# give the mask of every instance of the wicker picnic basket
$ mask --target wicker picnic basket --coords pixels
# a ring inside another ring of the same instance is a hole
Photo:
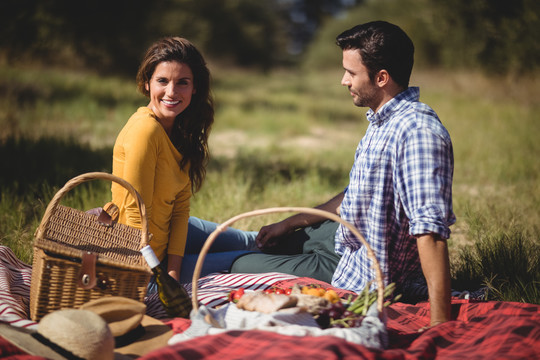
[[[377,308],[379,316],[383,316],[384,298],[384,288],[383,275],[378,261],[373,250],[365,239],[353,225],[342,219],[337,215],[323,210],[311,208],[297,207],[277,207],[273,208],[262,209],[246,212],[231,218],[219,225],[208,237],[199,255],[194,271],[192,281],[192,304],[194,310],[198,310],[198,282],[206,255],[218,235],[224,231],[235,222],[241,219],[272,213],[295,212],[316,215],[338,222],[348,228],[362,243],[366,247],[368,256],[372,262],[372,265],[375,271],[377,288]]]
[[[146,210],[141,197],[133,187],[123,179],[107,173],[95,172],[80,175],[67,182],[64,187],[57,192],[49,204],[35,235],[33,265],[30,293],[30,318],[37,322],[47,313],[63,308],[77,308],[89,301],[105,296],[122,296],[134,299],[142,302],[146,294],[151,272],[140,252],[141,248],[148,244],[149,238]],[[137,204],[141,216],[142,230],[117,223],[104,212],[100,217],[59,204],[63,196],[79,184],[96,179],[112,181],[126,188]]]

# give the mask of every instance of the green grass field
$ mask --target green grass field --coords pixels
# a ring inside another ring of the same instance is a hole
[[[540,86],[536,78],[519,80],[487,78],[477,74],[419,71],[413,74],[411,85],[421,85],[421,99],[435,109],[452,136],[455,156],[454,210],[458,219],[449,243],[455,288],[491,287],[490,297],[497,299],[540,303],[540,158],[540,143],[537,139],[540,132]],[[365,110],[354,107],[347,91],[340,85],[341,71],[276,71],[266,75],[211,66],[217,114],[210,142],[212,155],[206,182],[192,200],[192,215],[219,222],[245,211],[274,206],[314,206],[341,191],[346,184],[356,145],[366,130]],[[146,105],[148,100],[136,93],[134,79],[100,77],[94,74],[41,68],[12,68],[4,66],[0,68],[0,241],[14,250],[23,261],[30,262],[33,234],[52,195],[70,178],[88,171],[111,171],[112,144],[124,123],[137,107]],[[103,205],[110,197],[109,184],[97,182],[78,187],[64,200],[68,205],[82,209]],[[237,224],[240,228],[257,230],[262,224],[279,219],[285,215],[273,215],[262,218],[252,218]]]

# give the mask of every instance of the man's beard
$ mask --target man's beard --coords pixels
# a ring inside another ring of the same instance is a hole
[[[372,107],[375,101],[376,97],[376,96],[375,92],[371,91],[367,92],[364,92],[360,94],[354,91],[355,97],[353,97],[353,102],[355,106],[360,107]]]

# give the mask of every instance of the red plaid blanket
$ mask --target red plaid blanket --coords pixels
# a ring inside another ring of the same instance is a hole
[[[540,359],[540,306],[522,303],[498,302],[473,302],[453,299],[453,320],[419,333],[417,330],[429,324],[429,305],[425,303],[410,305],[399,303],[391,305],[387,311],[390,348],[383,350],[374,350],[333,337],[295,337],[260,331],[232,331],[218,335],[206,336],[162,348],[146,355],[142,359],[148,360],[183,359],[254,359],[258,360],[307,358],[312,359],[428,359],[437,357],[447,359]],[[0,246],[0,320],[9,322],[17,326],[31,327],[36,325],[27,318],[31,268],[17,259],[8,247]],[[225,302],[228,291],[242,286],[251,289],[262,289],[274,286],[287,287],[295,283],[305,284],[316,283],[329,287],[325,282],[276,273],[263,274],[214,274],[199,280],[199,298],[206,306],[214,306]],[[29,355],[0,337],[0,358],[18,360],[42,358]],[[160,319],[164,317],[156,298],[147,298],[148,314]],[[183,331],[191,324],[186,318],[165,320],[177,332]],[[346,295],[346,291],[339,290],[341,295]]]
[[[260,360],[281,359],[425,359],[439,358],[446,359],[540,359],[540,307],[536,305],[502,302],[482,302],[472,303],[465,300],[453,300],[454,320],[437,326],[420,333],[417,330],[429,323],[429,305],[425,303],[412,306],[398,303],[391,305],[388,311],[389,349],[381,351],[371,349],[329,336],[321,337],[295,337],[260,331],[232,331],[222,334],[198,338],[161,349],[146,355],[143,360],[160,359],[205,359],[209,360],[256,359]],[[185,328],[187,320],[181,320],[181,327],[177,320],[173,320],[175,329]]]

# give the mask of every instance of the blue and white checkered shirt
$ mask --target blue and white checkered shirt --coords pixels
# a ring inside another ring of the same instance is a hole
[[[449,226],[455,222],[452,206],[453,151],[450,136],[432,109],[419,101],[419,88],[411,87],[388,102],[376,113],[369,109],[367,117],[370,123],[365,135],[358,145],[353,166],[350,172],[350,181],[340,208],[341,217],[355,226],[370,244],[378,259],[387,285],[392,282],[402,286],[422,277],[415,236],[432,232],[447,240],[450,234]],[[332,285],[357,292],[362,290],[370,280],[376,279],[365,248],[346,227],[340,226],[336,232],[335,243],[337,253],[342,256],[333,277]]]

